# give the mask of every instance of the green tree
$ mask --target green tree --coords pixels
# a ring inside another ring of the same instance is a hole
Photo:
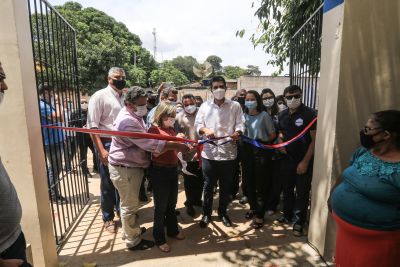
[[[259,76],[261,75],[261,71],[259,70],[259,66],[249,65],[248,65],[245,71],[245,75],[254,76]]]
[[[223,68],[224,74],[228,79],[236,79],[243,75],[245,75],[245,70],[238,66],[232,66],[228,65]]]
[[[255,46],[262,46],[265,52],[270,54],[274,57],[267,62],[267,63],[277,67],[278,69],[275,74],[280,74],[288,61],[290,50],[290,39],[296,32],[322,3],[322,0],[261,0],[261,2],[255,13],[259,20],[259,29],[261,29],[261,34],[252,33],[250,39]],[[243,37],[245,33],[245,30],[241,30],[236,33],[237,36]],[[255,1],[254,0],[251,7],[255,7]]]
[[[174,67],[172,63],[167,61],[162,64],[159,68],[152,71],[150,77],[150,82],[151,82],[153,86],[160,84],[162,83],[160,82],[172,82],[176,85],[178,86],[186,84],[190,83],[189,82],[188,78],[184,75],[184,73],[179,70],[175,67]]]
[[[77,56],[80,75],[80,85],[82,90],[91,93],[106,86],[108,69],[113,66],[118,66],[123,67],[126,71],[128,84],[133,85],[146,85],[151,72],[156,68],[156,63],[150,52],[143,48],[140,38],[136,35],[130,32],[124,24],[117,21],[103,12],[92,8],[83,8],[80,4],[73,2],[68,2],[63,5],[55,7],[62,15],[76,30],[77,50]]]
[[[215,55],[211,55],[207,57],[206,61],[210,63],[213,67],[213,74],[211,75],[218,75],[222,74],[222,69],[223,71],[222,65],[221,67],[222,60],[221,58]]]
[[[193,72],[193,66],[198,65],[197,59],[191,56],[179,56],[171,60],[172,65],[183,73],[184,73],[187,78],[191,81],[193,81],[197,79],[197,78]]]

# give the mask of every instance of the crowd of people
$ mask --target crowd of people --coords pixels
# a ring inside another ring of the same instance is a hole
[[[239,90],[231,100],[226,97],[227,86],[224,77],[214,76],[210,82],[211,98],[206,100],[187,94],[178,99],[178,92],[172,84],[162,83],[156,95],[136,86],[126,89],[126,78],[123,68],[114,67],[109,70],[107,87],[96,92],[89,100],[81,99],[82,113],[86,121],[73,126],[94,129],[157,134],[157,139],[132,138],[104,135],[91,135],[87,141],[79,145],[81,156],[86,158],[87,148],[93,149],[101,181],[101,209],[105,230],[114,233],[118,231],[114,218],[119,215],[122,225],[122,238],[129,250],[143,250],[156,246],[163,252],[171,251],[167,237],[182,240],[186,237],[178,225],[176,205],[178,194],[178,176],[182,173],[186,198],[185,204],[187,215],[196,217],[195,205],[201,207],[203,211],[198,227],[207,228],[212,219],[213,202],[217,186],[219,191],[218,216],[225,227],[233,227],[228,211],[229,204],[236,198],[241,186],[242,194],[241,203],[249,202],[249,210],[242,213],[245,218],[252,221],[251,226],[255,229],[263,228],[265,216],[278,212],[278,205],[283,194],[282,216],[274,223],[291,224],[294,236],[302,236],[307,225],[316,131],[316,111],[302,104],[302,88],[296,85],[287,86],[281,96],[275,96],[273,90],[266,88],[259,93],[253,90]],[[361,148],[357,149],[352,157],[349,167],[345,170],[332,191],[328,204],[337,225],[336,263],[340,266],[395,266],[397,261],[396,255],[400,246],[400,111],[388,110],[373,113],[360,133]],[[16,192],[4,167],[0,161],[0,211],[0,266],[29,266],[24,250],[25,240],[20,226],[21,208]],[[53,172],[62,168],[58,159],[62,153],[53,146],[67,137],[43,131],[48,164],[57,166],[48,170],[51,194],[60,199],[60,192],[53,185],[59,174]],[[146,229],[138,224],[139,201],[145,197],[144,179],[148,179],[148,188],[153,191],[154,210],[153,233],[154,241],[141,238]],[[62,109],[53,107],[50,86],[45,84],[39,88],[42,123],[50,123],[54,118],[65,119]],[[5,83],[5,74],[0,64],[0,104],[8,87]],[[170,137],[190,139],[192,143],[180,141]],[[203,144],[201,154],[197,148],[199,141]],[[291,140],[284,146],[278,145]]]
[[[134,86],[126,90],[125,73],[123,69],[114,67],[108,72],[108,86],[92,95],[89,102],[87,116],[87,127],[93,129],[139,132],[184,138],[204,142],[200,155],[195,144],[188,144],[183,142],[147,139],[134,139],[96,135],[92,135],[101,181],[101,207],[105,230],[114,233],[118,230],[114,219],[115,214],[121,217],[123,237],[129,250],[145,249],[157,245],[162,252],[170,251],[166,236],[181,240],[185,237],[178,227],[176,206],[178,191],[178,174],[182,173],[186,198],[185,204],[187,214],[192,217],[196,216],[195,206],[202,207],[203,211],[199,226],[205,229],[211,221],[214,195],[217,187],[219,192],[218,217],[227,228],[233,225],[228,213],[228,206],[238,195],[240,182],[242,190],[242,203],[249,203],[250,209],[242,215],[249,220],[253,220],[252,227],[258,229],[263,227],[265,214],[271,215],[275,213],[283,191],[283,215],[276,223],[292,223],[294,235],[302,236],[307,220],[316,124],[315,124],[297,141],[279,149],[270,149],[262,146],[282,143],[295,137],[316,119],[316,112],[302,104],[302,88],[294,85],[286,88],[282,97],[277,98],[271,89],[266,89],[261,92],[241,90],[231,99],[226,98],[227,87],[223,77],[215,76],[210,80],[212,97],[205,101],[188,93],[178,100],[178,92],[171,83],[163,83],[156,94],[149,95],[143,88]],[[139,236],[147,230],[137,224],[137,212],[139,208],[139,200],[146,198],[143,179],[147,179],[153,193],[154,213],[153,241],[145,240]],[[259,147],[241,140],[242,135],[258,142]]]

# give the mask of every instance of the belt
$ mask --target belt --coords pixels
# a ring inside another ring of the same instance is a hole
[[[115,167],[124,168],[140,168],[138,167],[129,167],[124,165],[112,164],[111,163],[109,164]]]
[[[170,168],[176,168],[179,166],[177,165],[171,164],[167,164],[157,163],[153,162],[152,165],[154,167]]]

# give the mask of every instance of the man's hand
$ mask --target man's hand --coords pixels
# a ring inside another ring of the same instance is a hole
[[[21,266],[24,262],[23,260],[19,259],[0,259],[0,267],[16,267]]]
[[[207,136],[205,137],[212,139],[210,138],[215,138],[215,135],[213,131],[207,128],[203,128],[203,135]]]
[[[233,133],[230,137],[235,141],[239,140],[240,138],[241,133],[236,131],[236,132]]]
[[[305,174],[307,172],[308,166],[308,162],[307,162],[303,160],[303,161],[300,162],[297,167],[297,174],[300,175]]]
[[[176,136],[176,137],[181,138],[185,138],[185,135],[182,133],[178,133]]]
[[[108,156],[109,154],[107,150],[103,149],[99,154],[100,154],[100,161],[101,161],[103,165],[107,166],[108,164]]]

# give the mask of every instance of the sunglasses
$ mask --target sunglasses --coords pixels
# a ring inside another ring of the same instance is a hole
[[[294,99],[293,98],[297,99],[301,98],[301,95],[299,94],[295,95],[289,96],[285,96],[285,99],[290,100]]]
[[[212,89],[225,89],[225,86],[224,85],[221,85],[217,86],[213,86]]]

